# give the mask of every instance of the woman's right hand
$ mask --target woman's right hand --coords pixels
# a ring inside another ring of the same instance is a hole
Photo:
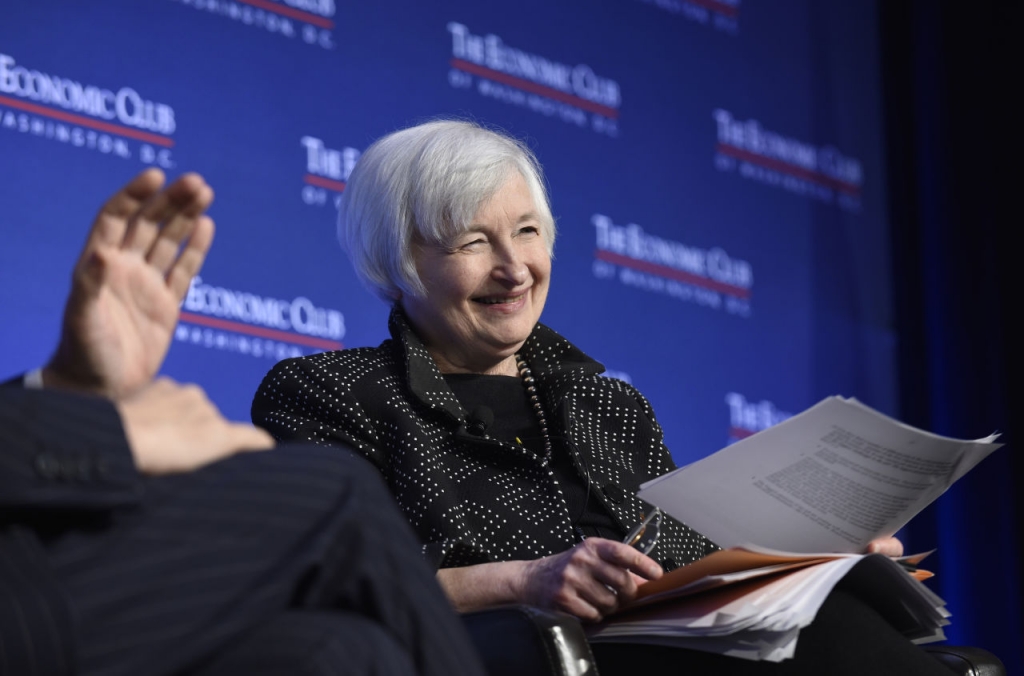
[[[437,578],[457,610],[465,612],[507,603],[522,603],[569,613],[585,621],[596,622],[635,597],[638,585],[661,576],[663,569],[653,560],[626,544],[600,538],[589,538],[567,551],[530,561],[507,561],[438,570]]]
[[[589,538],[571,549],[558,554],[527,562],[522,571],[522,601],[528,604],[564,611],[576,616],[585,621],[597,622],[636,596],[638,585],[645,581],[660,578],[663,570],[655,561],[633,548],[622,543],[600,538]]]

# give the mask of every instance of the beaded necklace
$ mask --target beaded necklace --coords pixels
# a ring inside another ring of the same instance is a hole
[[[526,388],[529,400],[536,415],[542,434],[544,449],[544,453],[541,459],[541,466],[546,467],[551,459],[552,453],[552,445],[545,416],[532,373],[526,362],[520,355],[515,355],[517,368]]]

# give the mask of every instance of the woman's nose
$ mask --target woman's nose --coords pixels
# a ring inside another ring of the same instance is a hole
[[[521,255],[516,251],[514,247],[508,247],[498,253],[498,257],[495,263],[494,273],[498,278],[516,285],[526,282],[529,276],[529,271],[527,266]]]

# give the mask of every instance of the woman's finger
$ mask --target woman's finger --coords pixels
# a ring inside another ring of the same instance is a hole
[[[878,553],[892,557],[898,557],[903,555],[904,549],[902,542],[893,536],[886,538],[881,538],[871,541],[868,545],[867,549],[868,553]]]
[[[597,541],[596,553],[606,562],[633,572],[646,579],[659,579],[663,573],[661,566],[655,561],[646,555],[630,546],[610,540],[591,539]]]

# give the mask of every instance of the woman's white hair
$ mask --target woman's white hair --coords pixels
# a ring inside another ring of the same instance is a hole
[[[553,252],[555,228],[539,164],[530,150],[520,141],[468,121],[439,120],[404,129],[378,139],[361,155],[348,181],[339,203],[338,237],[363,284],[389,303],[403,294],[422,296],[426,291],[417,273],[413,253],[413,240],[417,237],[425,243],[447,247],[470,226],[476,211],[517,171],[526,182],[535,205],[549,254]]]

